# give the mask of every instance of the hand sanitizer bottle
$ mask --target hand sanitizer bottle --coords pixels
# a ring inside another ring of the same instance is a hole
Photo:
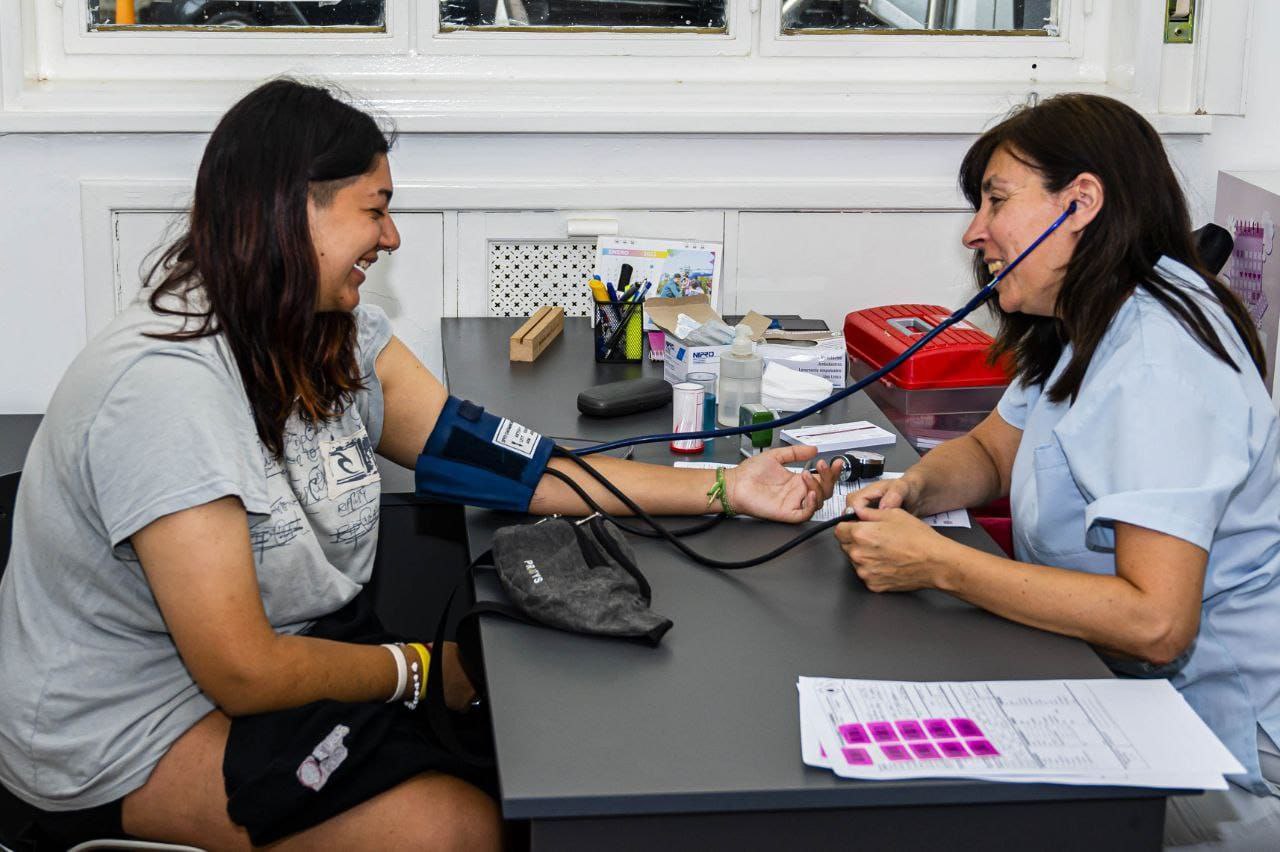
[[[729,350],[721,356],[719,363],[720,369],[717,396],[717,422],[722,426],[738,426],[739,408],[744,404],[761,402],[761,389],[763,368],[762,359],[753,350],[750,327],[741,323],[735,330],[735,338]]]

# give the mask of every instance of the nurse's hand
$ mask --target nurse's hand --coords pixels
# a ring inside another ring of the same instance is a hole
[[[913,513],[918,500],[920,489],[915,477],[909,472],[902,477],[878,480],[848,495],[846,499],[848,509],[858,510],[866,508],[877,508],[886,509],[901,508]]]
[[[874,592],[903,592],[936,587],[941,571],[945,569],[947,549],[954,544],[922,521],[901,508],[879,509],[865,507],[857,509],[858,521],[839,524],[835,528],[835,535],[861,580]]]

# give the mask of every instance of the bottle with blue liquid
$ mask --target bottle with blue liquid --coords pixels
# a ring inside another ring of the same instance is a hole
[[[717,378],[716,374],[708,372],[693,372],[688,374],[687,381],[694,382],[702,386],[704,391],[703,404],[703,420],[701,428],[705,431],[717,428],[716,423],[717,398],[716,396]]]

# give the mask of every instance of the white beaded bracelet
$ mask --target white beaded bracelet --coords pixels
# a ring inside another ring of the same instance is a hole
[[[407,664],[403,650],[394,644],[385,644],[381,646],[390,652],[395,662],[397,673],[397,683],[394,691],[385,703],[391,703],[397,700],[404,692],[407,681]]]
[[[412,684],[413,691],[411,697],[403,703],[410,710],[415,710],[419,704],[422,683],[419,672],[419,662],[416,660],[408,664],[411,670]],[[418,656],[416,652],[414,656]]]

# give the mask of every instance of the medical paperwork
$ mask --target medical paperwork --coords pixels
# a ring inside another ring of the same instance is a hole
[[[963,777],[1005,782],[1154,787],[1180,789],[1226,789],[1225,775],[1245,771],[1167,680],[1064,680],[972,682],[904,682],[801,677],[798,682],[802,759],[809,766],[827,768],[846,778],[888,780],[930,777]]]
[[[822,523],[845,514],[847,496],[877,479],[865,479],[836,483],[832,494],[809,520]],[[921,520],[933,527],[948,527],[969,528],[971,524],[968,512],[962,508],[933,515],[922,517]],[[737,467],[733,464],[714,462],[676,461],[674,467],[709,469]],[[879,479],[899,478],[904,474],[898,472],[886,472]],[[788,468],[798,472],[800,468]]]

